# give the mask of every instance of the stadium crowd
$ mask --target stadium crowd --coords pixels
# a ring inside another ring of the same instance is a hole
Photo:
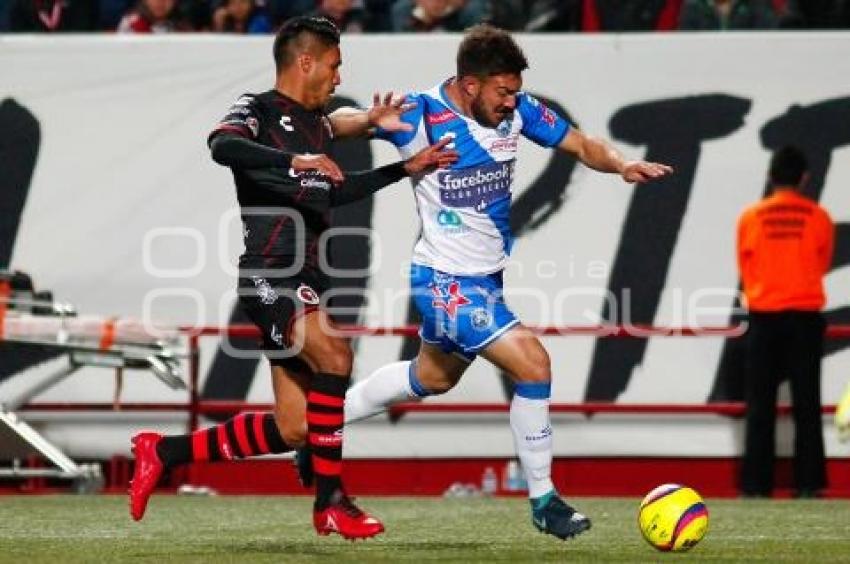
[[[324,15],[335,21],[344,33],[460,31],[476,23],[488,22],[508,30],[536,32],[541,31],[614,31],[850,28],[850,0],[0,0],[0,32],[69,32],[116,31],[122,33],[151,33],[200,31],[230,33],[273,33],[286,19],[305,14]]]

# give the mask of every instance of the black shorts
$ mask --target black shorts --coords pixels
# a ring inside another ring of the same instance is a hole
[[[299,351],[289,339],[293,323],[299,318],[320,308],[322,295],[327,289],[327,283],[318,277],[303,272],[294,277],[282,278],[268,278],[257,276],[240,276],[237,290],[240,303],[248,317],[261,330],[263,351],[273,365],[278,365],[288,369],[303,368],[305,364],[297,358]]]

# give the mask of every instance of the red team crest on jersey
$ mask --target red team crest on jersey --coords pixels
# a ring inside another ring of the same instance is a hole
[[[435,297],[432,303],[433,307],[444,310],[452,320],[456,317],[458,307],[470,304],[472,301],[462,294],[458,282],[452,282],[448,287],[448,295],[444,294],[438,286],[432,286],[432,292]]]
[[[296,290],[296,294],[299,300],[309,305],[318,305],[320,301],[319,297],[315,290],[309,286],[305,284],[301,284]]]

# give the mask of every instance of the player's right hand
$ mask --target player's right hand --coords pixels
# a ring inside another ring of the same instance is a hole
[[[297,173],[308,171],[316,171],[328,177],[335,183],[341,183],[344,179],[343,172],[335,162],[325,154],[301,154],[293,157],[291,163],[291,170]]]
[[[404,168],[409,175],[427,174],[438,168],[448,168],[458,160],[459,156],[458,152],[454,149],[446,149],[446,146],[450,144],[454,139],[447,137],[420,151],[414,155],[404,163]]]
[[[367,110],[367,116],[370,127],[379,127],[387,131],[395,131],[399,132],[412,131],[414,126],[401,120],[401,115],[417,106],[416,102],[406,103],[404,97],[395,97],[391,91],[382,96],[377,92],[373,94],[373,106]]]
[[[631,161],[626,163],[621,175],[624,180],[629,183],[643,183],[662,178],[673,173],[673,168],[667,165],[658,163],[641,161]]]

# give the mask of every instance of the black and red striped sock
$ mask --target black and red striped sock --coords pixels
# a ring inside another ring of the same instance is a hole
[[[293,449],[285,443],[281,436],[272,413],[261,413],[241,413],[221,424],[194,432],[190,434],[164,437],[157,445],[157,453],[164,464],[169,467],[190,462],[229,460],[267,454],[285,453]]]
[[[316,509],[324,509],[328,504],[333,493],[341,487],[342,452],[343,440],[344,406],[345,393],[348,386],[348,378],[326,373],[316,373],[311,380],[311,387],[307,397],[307,410],[308,442],[312,458],[316,480]]]

